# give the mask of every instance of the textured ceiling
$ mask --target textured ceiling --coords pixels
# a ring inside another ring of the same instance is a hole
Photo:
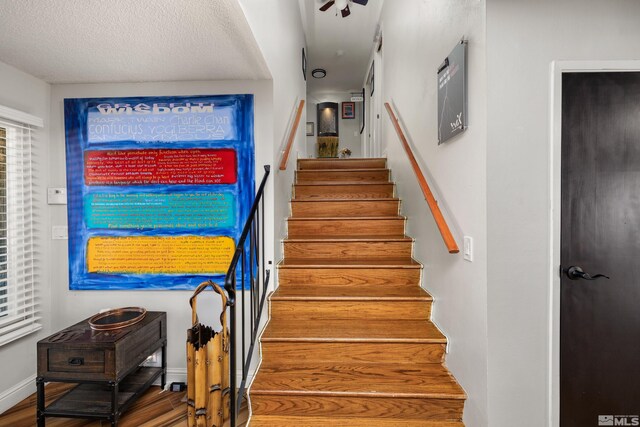
[[[373,48],[375,35],[381,12],[383,0],[370,0],[366,6],[355,4],[350,5],[351,14],[347,18],[342,18],[334,6],[324,13],[318,10],[328,0],[300,0],[300,4],[307,38],[309,75],[307,79],[308,84],[307,89],[308,93],[314,94],[338,92],[360,91],[366,74],[368,70],[368,62]],[[314,79],[311,75],[311,71],[315,68],[325,68],[328,75],[323,79]],[[338,51],[342,51],[342,55],[338,55]]]
[[[0,0],[0,60],[50,83],[130,82],[241,79],[259,79],[270,78],[269,71],[237,0]]]

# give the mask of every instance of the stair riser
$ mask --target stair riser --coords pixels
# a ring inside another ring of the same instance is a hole
[[[292,216],[297,217],[361,217],[384,216],[395,216],[399,215],[400,204],[399,200],[384,200],[380,201],[300,201],[291,201],[291,208]]]
[[[359,170],[355,171],[339,170],[324,170],[320,171],[316,170],[304,170],[296,172],[296,183],[321,183],[326,182],[330,183],[335,182],[388,182],[390,178],[389,170],[383,169],[378,170]]]
[[[259,415],[264,414],[322,416],[360,416],[388,418],[417,418],[427,420],[445,420],[458,421],[462,419],[464,401],[456,399],[402,398],[356,397],[344,397],[309,395],[262,395],[255,391],[250,394],[253,414]]]
[[[393,258],[398,259],[411,257],[413,242],[409,241],[395,242],[295,242],[290,242],[284,241],[284,255],[285,259],[289,258],[298,259],[316,259],[339,260],[361,260],[386,259]]]
[[[357,286],[363,284],[370,284],[383,286],[396,285],[402,285],[417,286],[420,282],[421,269],[413,268],[410,269],[406,268],[280,268],[278,271],[279,286],[291,286],[320,284],[325,285],[352,286]]]
[[[274,342],[262,341],[262,359],[264,364],[306,362],[313,363],[403,363],[409,364],[424,363],[442,363],[444,359],[445,344],[415,343],[380,343],[362,342],[358,343],[330,342]]]
[[[305,185],[295,185],[294,190],[294,195],[295,199],[312,199],[316,198],[325,199],[343,199],[348,200],[374,198],[391,198],[394,194],[394,184],[376,184],[374,185],[315,185],[311,186]]]
[[[405,234],[405,219],[373,220],[362,219],[350,220],[324,220],[318,219],[314,220],[297,221],[293,220],[288,221],[288,237],[293,238],[300,236],[319,235],[337,235],[360,236],[368,236],[375,235],[379,236],[392,235],[396,236]]]
[[[401,318],[407,320],[430,320],[431,302],[422,300],[414,301],[383,301],[379,300],[367,301],[340,301],[332,300],[326,301],[313,300],[315,301],[303,300],[296,301],[288,300],[271,300],[271,317],[281,320],[348,319],[358,319],[379,320]]]
[[[386,159],[362,159],[330,160],[298,159],[298,170],[307,170],[311,169],[315,170],[322,169],[372,169],[377,168],[386,169]]]

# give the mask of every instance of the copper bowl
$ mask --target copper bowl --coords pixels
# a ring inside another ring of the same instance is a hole
[[[89,319],[89,324],[92,329],[97,330],[112,330],[127,327],[135,324],[141,321],[147,313],[146,309],[139,307],[124,307],[103,312],[95,315]]]

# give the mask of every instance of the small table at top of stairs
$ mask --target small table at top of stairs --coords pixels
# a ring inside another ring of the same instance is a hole
[[[318,151],[318,158],[324,158],[328,157],[333,158],[338,158],[338,153],[339,137],[317,137]]]
[[[111,426],[116,426],[120,415],[159,377],[164,388],[166,377],[166,312],[147,312],[143,320],[133,325],[124,328],[112,330],[92,330],[87,319],[37,342],[38,369],[37,384],[37,422],[39,427],[45,426],[45,417],[59,417],[105,419],[111,422]],[[45,408],[45,382],[58,382],[79,383],[76,387]],[[140,367],[147,358],[162,348],[162,367]]]

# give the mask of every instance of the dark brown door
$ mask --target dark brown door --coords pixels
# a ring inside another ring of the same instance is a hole
[[[560,407],[561,427],[586,427],[604,425],[639,425],[640,407],[640,73],[607,73],[569,73],[563,75],[562,146],[561,264],[563,269],[561,283]],[[609,277],[594,278],[598,273]]]

